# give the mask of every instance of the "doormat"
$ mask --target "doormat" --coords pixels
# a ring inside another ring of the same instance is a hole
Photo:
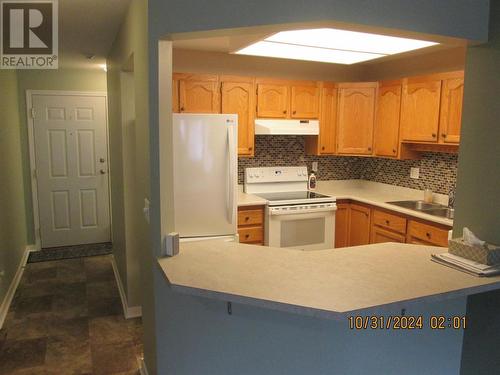
[[[99,243],[97,244],[88,244],[71,246],[48,248],[37,251],[30,252],[27,263],[34,263],[39,262],[59,260],[94,256],[112,254],[112,243]]]

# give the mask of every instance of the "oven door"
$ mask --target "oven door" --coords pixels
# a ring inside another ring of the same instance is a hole
[[[273,247],[278,247],[291,248],[303,250],[309,250],[330,249],[334,247],[335,215],[336,206],[327,210],[320,210],[316,211],[300,210],[302,212],[286,213],[273,212],[272,208],[267,207],[266,211],[267,215],[265,238],[265,245]]]

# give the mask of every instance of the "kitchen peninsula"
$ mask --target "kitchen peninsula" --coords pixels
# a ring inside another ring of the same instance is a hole
[[[182,242],[179,256],[157,260],[164,279],[162,314],[164,346],[161,361],[171,373],[180,374],[308,374],[364,374],[368,365],[372,374],[458,374],[464,330],[451,327],[452,319],[463,319],[466,311],[466,296],[500,288],[500,277],[479,278],[433,263],[429,254],[444,252],[444,248],[417,245],[388,243],[328,250],[303,251],[215,241]],[[349,317],[367,316],[382,319],[401,315],[423,317],[423,327],[418,329],[398,329],[392,326],[374,329],[352,329],[349,325]],[[429,326],[434,316],[446,319],[442,330]]]

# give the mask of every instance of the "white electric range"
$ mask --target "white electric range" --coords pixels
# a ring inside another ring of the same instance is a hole
[[[333,248],[334,244],[335,212],[337,208],[333,197],[308,191],[308,176],[307,167],[277,167],[245,168],[244,192],[259,196],[267,201],[265,227],[265,246],[294,248],[304,250],[313,250]]]

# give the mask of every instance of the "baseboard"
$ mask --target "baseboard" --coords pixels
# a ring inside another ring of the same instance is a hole
[[[2,328],[9,310],[11,303],[23,274],[30,252],[36,251],[36,245],[28,245],[25,250],[19,264],[15,275],[11,282],[6,294],[0,306],[0,329]]]
[[[140,364],[140,369],[139,367],[140,373],[142,375],[148,375],[148,371],[144,359],[141,359]]]
[[[122,304],[122,306],[125,318],[128,319],[140,317],[142,316],[142,306],[129,306],[126,295],[117,266],[113,255],[111,259],[112,266],[115,277],[117,283]]]

